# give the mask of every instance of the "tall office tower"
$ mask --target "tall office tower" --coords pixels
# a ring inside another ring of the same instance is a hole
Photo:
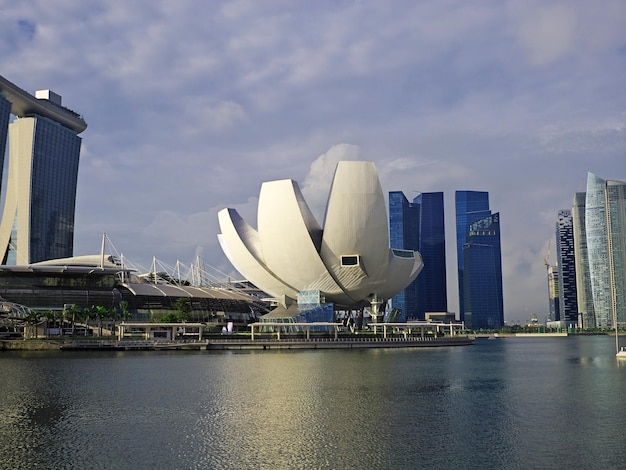
[[[389,192],[390,241],[390,248],[413,250],[418,250],[419,242],[419,208],[413,205],[409,202],[401,191]],[[417,284],[414,280],[409,286],[392,298],[392,306],[401,310],[401,316],[398,321],[403,321],[410,319],[417,318],[418,305],[417,292]],[[423,272],[418,275],[417,280],[423,273]]]
[[[560,277],[559,288],[560,320],[567,322],[568,326],[578,324],[578,313],[576,283],[576,272],[574,248],[573,221],[571,210],[565,209],[559,211],[556,226],[556,242],[557,260]]]
[[[549,319],[557,321],[560,320],[560,306],[559,297],[560,293],[559,282],[559,270],[557,266],[549,266],[547,272],[548,281],[549,301]]]
[[[443,192],[421,193],[410,204],[402,192],[389,192],[390,232],[391,248],[418,250],[422,256],[424,263],[424,268],[412,284],[400,293],[393,297],[392,304],[395,308],[401,308],[403,313],[401,318],[418,319],[425,319],[427,312],[447,312],[447,297]]]
[[[459,311],[461,321],[465,321],[464,292],[464,265],[463,248],[466,242],[467,232],[469,228],[470,224],[492,214],[489,208],[489,197],[488,192],[470,191],[456,191],[455,196],[456,226],[457,259],[458,275]]]
[[[413,205],[419,206],[419,229],[420,229],[418,250],[422,256],[424,264],[423,272],[415,279],[418,285],[418,301],[419,305],[418,318],[425,319],[426,312],[440,312],[447,313],[447,291],[446,268],[445,242],[444,197],[443,192],[420,193],[413,201]]]
[[[463,247],[464,269],[464,320],[470,329],[491,329],[500,327],[504,325],[501,251],[499,213],[495,213],[470,224],[466,237],[466,242]]]
[[[587,240],[585,228],[585,205],[586,193],[582,192],[577,192],[573,198],[572,213],[576,281],[577,303],[579,315],[579,326],[582,328],[595,328],[595,319],[588,258],[587,245]]]
[[[50,259],[73,256],[74,213],[81,138],[77,135],[88,126],[80,115],[62,106],[60,96],[48,90],[37,91],[34,97],[0,76],[0,93],[11,105],[11,113],[17,117],[9,126],[9,159],[7,184],[4,208],[0,228],[0,258],[3,264],[27,264]]]
[[[620,325],[626,325],[626,248],[626,182],[603,179],[588,172],[586,197],[585,224],[591,285],[597,327],[613,327],[616,321]]]

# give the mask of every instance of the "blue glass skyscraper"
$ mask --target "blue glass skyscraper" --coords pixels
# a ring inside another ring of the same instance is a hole
[[[390,220],[390,242],[392,248],[418,250],[422,256],[424,263],[424,268],[413,283],[392,299],[392,305],[396,308],[401,308],[403,313],[401,318],[408,319],[425,319],[426,312],[447,312],[447,296],[445,242],[444,205],[443,192],[421,193],[410,204],[402,192],[389,192]]]
[[[578,313],[576,279],[576,263],[574,253],[574,230],[572,214],[571,210],[564,209],[559,211],[556,226],[556,242],[557,260],[559,272],[559,317],[553,319],[567,322],[567,326],[578,324]]]
[[[469,225],[492,214],[489,208],[489,197],[488,192],[476,191],[456,191],[455,196],[456,226],[457,259],[458,275],[459,310],[461,322],[465,320],[464,311],[464,261],[463,248],[466,242]]]
[[[397,249],[418,250],[419,242],[419,209],[409,202],[401,191],[389,192],[390,241],[390,247]],[[418,303],[417,296],[417,285],[415,280],[409,286],[392,298],[392,307],[401,310],[401,315],[398,321],[404,321],[410,318],[417,318]],[[423,272],[418,275],[418,280]]]
[[[470,224],[466,237],[466,242],[463,247],[464,269],[464,320],[470,329],[491,329],[498,328],[504,325],[500,227],[499,213],[495,213]]]

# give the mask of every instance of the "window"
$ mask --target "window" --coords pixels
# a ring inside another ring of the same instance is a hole
[[[360,259],[359,255],[342,255],[341,258],[341,265],[344,266],[359,266],[360,264]]]

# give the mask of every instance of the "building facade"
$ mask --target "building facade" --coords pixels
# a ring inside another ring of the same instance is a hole
[[[558,266],[549,266],[547,270],[548,293],[549,305],[549,313],[548,320],[553,321],[557,321],[561,318],[560,309],[560,300],[559,298],[560,292],[559,271]]]
[[[588,173],[585,203],[585,227],[587,244],[589,271],[594,308],[596,327],[609,328],[614,326],[616,321],[620,326],[626,326],[626,261],[626,182],[602,179],[592,173]]]
[[[397,249],[418,250],[419,242],[419,208],[410,203],[401,191],[393,191],[389,193],[389,220],[390,248]],[[422,272],[411,284],[394,296],[391,301],[392,307],[400,310],[400,316],[397,321],[404,321],[408,319],[416,318],[419,307],[418,302],[417,281],[424,273]]]
[[[560,276],[559,289],[559,294],[560,312],[559,317],[553,319],[566,322],[567,326],[578,324],[577,287],[576,289],[576,268],[574,246],[574,236],[572,212],[568,209],[558,211],[558,219],[556,225],[556,251],[558,267]]]
[[[586,206],[585,202],[586,196],[586,192],[577,192],[573,198],[572,211],[572,218],[574,245],[574,252],[576,275],[576,288],[579,326],[582,328],[595,328],[595,318],[591,285],[587,247],[587,239],[585,225],[585,210]]]
[[[16,117],[8,126],[9,155],[7,184],[0,228],[0,256],[2,264],[21,265],[57,258],[72,257],[73,251],[75,203],[81,138],[77,135],[86,128],[86,123],[78,114],[62,106],[60,96],[48,90],[39,90],[34,97],[0,76],[0,94],[5,102],[10,103],[10,113]],[[1,127],[0,135],[4,134],[7,127]],[[0,126],[5,122],[0,118]],[[3,108],[0,102],[0,115]],[[4,155],[4,146],[0,149]]]
[[[422,256],[424,267],[419,276],[403,291],[392,298],[392,307],[402,309],[403,313],[401,318],[425,320],[427,313],[436,312],[447,312],[447,291],[445,245],[444,202],[443,192],[420,193],[410,204],[402,192],[389,192],[390,240],[393,248],[418,250]]]
[[[502,327],[504,323],[500,226],[499,213],[495,213],[470,224],[466,236],[466,242],[463,247],[464,269],[464,320],[467,326],[472,329],[492,329]]]
[[[456,230],[457,263],[458,279],[459,309],[461,322],[465,320],[464,291],[464,259],[463,250],[465,245],[470,224],[492,214],[489,208],[489,197],[488,192],[459,190],[455,194]]]
[[[340,161],[336,167],[326,208],[324,226],[320,226],[311,212],[296,182],[292,180],[269,181],[262,184],[258,202],[257,229],[250,226],[233,208],[226,208],[217,213],[221,232],[217,237],[224,252],[236,269],[256,286],[274,298],[285,309],[296,302],[301,292],[319,291],[327,303],[332,303],[340,310],[369,308],[373,321],[383,320],[386,302],[410,284],[420,272],[423,266],[421,255],[417,251],[390,248],[389,230],[386,205],[375,164],[364,161]]]

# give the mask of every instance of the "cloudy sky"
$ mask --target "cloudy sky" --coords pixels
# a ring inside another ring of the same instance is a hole
[[[50,89],[62,95],[64,105],[82,114],[90,126],[84,133],[78,187],[75,244],[75,254],[99,253],[102,233],[106,233],[116,251],[138,266],[149,267],[154,256],[164,264],[191,263],[199,254],[208,266],[238,278],[217,242],[217,211],[233,206],[254,226],[261,182],[287,178],[296,179],[321,223],[331,176],[338,159],[374,160],[385,192],[401,189],[410,200],[419,192],[443,191],[446,205],[449,310],[458,311],[454,222],[454,190],[488,190],[492,211],[501,213],[506,322],[527,321],[533,313],[545,319],[548,303],[544,262],[559,208],[570,208],[574,192],[584,190],[588,170],[606,179],[626,179],[626,4],[622,1],[449,0],[415,1],[340,0],[243,0],[239,1],[155,0],[118,1],[102,0],[0,0],[0,74],[25,90]]]

